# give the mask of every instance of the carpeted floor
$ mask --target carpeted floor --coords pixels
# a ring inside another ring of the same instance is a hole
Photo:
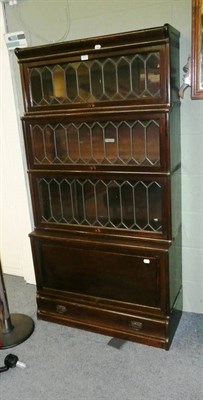
[[[34,332],[30,338],[20,345],[7,350],[0,350],[0,365],[3,365],[3,361],[6,355],[10,353],[16,354],[27,365],[27,369],[14,368],[0,375],[0,399],[19,400],[199,400],[203,398],[203,315],[184,313],[170,350],[166,351],[126,341],[120,350],[108,345],[110,337],[79,330],[51,323],[36,320],[35,286],[26,284],[22,278],[5,275],[5,281],[10,309],[10,313],[23,313],[32,317],[36,324]]]

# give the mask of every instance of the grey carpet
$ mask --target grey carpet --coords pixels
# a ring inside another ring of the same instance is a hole
[[[36,321],[35,285],[26,284],[22,278],[5,275],[5,281],[10,309],[10,313],[23,313],[32,317],[36,323],[35,330],[31,337],[23,343],[10,349],[0,351],[0,365],[2,365],[5,356],[10,353],[16,354],[28,367],[24,370],[17,368],[11,369],[7,372],[0,374],[0,399],[19,400],[199,400],[203,398],[203,315],[188,313],[184,313],[170,350],[166,351],[130,342],[127,342],[118,349],[108,345],[110,337],[92,333],[42,321]]]

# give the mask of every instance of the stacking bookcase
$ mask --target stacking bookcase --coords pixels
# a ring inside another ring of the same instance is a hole
[[[181,282],[181,218],[180,129],[179,72],[179,33],[168,24],[161,27],[16,50],[20,68],[25,111],[22,120],[35,227],[30,235],[37,286],[38,318],[167,349],[170,345],[180,318],[182,305]]]

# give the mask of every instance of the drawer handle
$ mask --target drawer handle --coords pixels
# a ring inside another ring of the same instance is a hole
[[[129,323],[131,329],[138,331],[140,331],[143,327],[143,323],[138,321],[130,321],[130,325]]]
[[[61,305],[56,305],[56,311],[60,314],[64,314],[67,310],[67,308],[65,306]]]
[[[150,259],[143,259],[143,263],[148,264],[150,264]]]

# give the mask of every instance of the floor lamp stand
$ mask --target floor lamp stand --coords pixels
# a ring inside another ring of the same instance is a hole
[[[17,345],[23,342],[30,337],[34,329],[34,321],[29,316],[22,314],[10,314],[5,286],[1,264],[0,261],[0,350],[9,348]]]

